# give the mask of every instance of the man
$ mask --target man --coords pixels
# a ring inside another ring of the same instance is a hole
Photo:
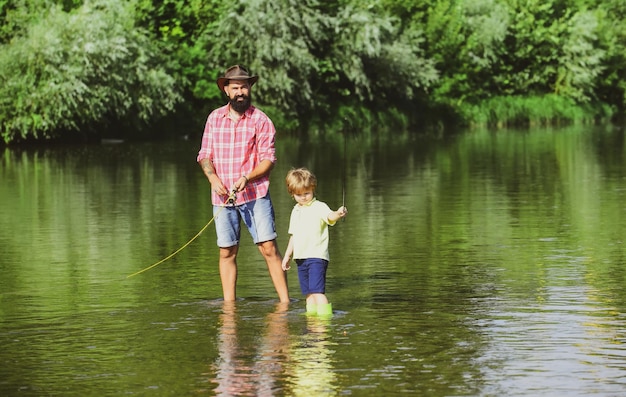
[[[258,80],[258,76],[251,76],[244,66],[236,65],[227,69],[223,77],[217,79],[218,88],[227,95],[229,103],[211,112],[207,119],[197,160],[211,185],[213,210],[219,250],[219,267],[224,299],[230,302],[236,300],[237,262],[241,223],[243,221],[265,260],[275,288],[281,302],[289,302],[286,274],[282,269],[282,258],[276,243],[276,232],[273,206],[269,192],[269,174],[275,162],[275,128],[271,120],[263,112],[251,105],[251,88]]]

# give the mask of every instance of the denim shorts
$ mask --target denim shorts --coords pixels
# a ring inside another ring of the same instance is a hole
[[[222,248],[232,247],[239,244],[241,229],[241,220],[245,224],[249,231],[255,244],[276,239],[275,214],[269,193],[264,197],[241,205],[221,207],[222,206],[214,206],[213,211],[217,236],[217,245]]]
[[[309,258],[305,259],[296,259],[298,274],[301,290],[304,296],[315,293],[325,293],[326,273],[328,266],[328,261],[320,258]]]

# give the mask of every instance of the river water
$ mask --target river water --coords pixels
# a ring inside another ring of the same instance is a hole
[[[308,166],[319,178],[317,197],[336,209],[345,199],[349,217],[332,227],[327,292],[335,311],[331,319],[305,315],[294,268],[288,274],[292,303],[279,305],[261,256],[245,234],[239,256],[238,300],[232,304],[222,303],[213,224],[172,258],[140,274],[128,277],[170,255],[189,241],[211,221],[209,186],[195,162],[199,141],[0,149],[0,396],[380,396],[403,395],[446,396],[620,396],[626,393],[626,147],[623,131],[603,126],[521,131],[470,131],[443,138],[399,136],[387,141],[353,137],[305,142],[278,136],[278,162],[271,177],[280,248],[286,249],[288,217],[294,203],[284,188],[283,178],[290,167]]]

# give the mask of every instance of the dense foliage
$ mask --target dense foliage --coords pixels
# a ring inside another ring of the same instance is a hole
[[[391,133],[399,129],[452,125],[495,125],[586,122],[623,115],[626,104],[626,3],[621,0],[398,0],[325,2],[317,0],[239,0],[233,3],[197,0],[0,0],[0,132],[5,142],[84,135],[98,137],[104,129],[125,127],[123,134],[129,138],[160,127],[172,133],[189,133],[191,129],[200,129],[207,112],[225,101],[213,82],[228,65],[242,62],[261,78],[254,91],[255,100],[275,121],[281,130],[315,133],[349,126],[362,131]]]
[[[58,137],[62,132],[69,133],[77,131],[99,131],[107,127],[133,126],[140,127],[172,111],[176,102],[180,99],[176,82],[163,66],[156,43],[134,26],[134,11],[122,0],[90,3],[69,13],[56,6],[51,7],[42,18],[33,20],[25,34],[16,37],[0,51],[0,74],[4,83],[0,88],[0,123],[5,142],[21,139]]]

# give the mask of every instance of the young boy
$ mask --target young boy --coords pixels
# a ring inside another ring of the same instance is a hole
[[[302,292],[306,297],[306,307],[307,313],[316,313],[320,315],[332,315],[332,306],[325,295],[326,272],[329,260],[328,244],[329,240],[328,226],[334,225],[337,220],[346,216],[348,210],[343,206],[333,212],[326,203],[319,201],[315,198],[315,190],[317,186],[317,179],[307,168],[300,168],[290,170],[286,177],[287,190],[296,202],[291,214],[288,232],[290,236],[288,246],[283,258],[282,267],[285,271],[290,269],[290,259],[292,255],[298,266],[298,276]]]

